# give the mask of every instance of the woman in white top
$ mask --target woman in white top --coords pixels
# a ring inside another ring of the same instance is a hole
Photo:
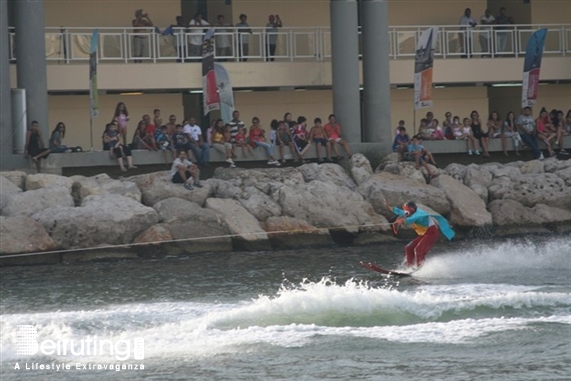
[[[514,112],[510,111],[507,115],[505,120],[502,125],[502,132],[501,136],[502,144],[503,151],[505,156],[508,156],[507,149],[507,138],[513,138],[516,156],[520,156],[519,152],[519,145],[521,141],[521,137],[517,131],[517,125]]]

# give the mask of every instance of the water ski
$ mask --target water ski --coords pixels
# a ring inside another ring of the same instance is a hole
[[[371,271],[377,272],[379,273],[397,277],[412,277],[412,274],[397,271],[385,269],[371,262],[366,262],[360,261],[360,264],[367,269]]]

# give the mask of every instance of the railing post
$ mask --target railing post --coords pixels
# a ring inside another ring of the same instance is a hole
[[[123,44],[123,49],[122,53],[124,58],[125,63],[128,63],[129,52],[130,50],[130,44],[129,37],[128,37],[126,29],[123,29],[122,36]]]
[[[289,44],[287,44],[290,50],[290,55],[289,53],[290,58],[290,62],[293,62],[294,59],[294,55],[296,54],[296,41],[293,39],[295,38],[293,32],[292,28],[289,28],[289,33],[288,33],[290,41],[289,40]]]
[[[159,35],[153,31],[152,30],[151,35],[152,45],[153,63],[156,63],[157,61],[158,49],[158,40],[160,35]]]

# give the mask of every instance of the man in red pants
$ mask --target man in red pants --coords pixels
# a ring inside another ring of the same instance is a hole
[[[414,202],[410,201],[403,205],[402,209],[395,207],[391,208],[392,212],[398,216],[394,223],[397,228],[404,224],[412,226],[415,231],[419,236],[414,239],[405,247],[406,259],[406,266],[411,267],[415,266],[420,267],[423,263],[427,254],[436,242],[439,235],[439,228],[449,241],[454,237],[455,233],[451,228],[446,219],[439,215],[433,214],[429,214],[425,211],[418,208]]]

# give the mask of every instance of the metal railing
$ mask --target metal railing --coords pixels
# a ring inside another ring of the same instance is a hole
[[[328,61],[331,57],[330,27],[302,27],[280,28],[277,33],[268,33],[265,28],[251,28],[251,33],[233,27],[215,28],[215,59],[233,61],[265,61],[273,59],[277,61]],[[468,30],[456,25],[439,26],[435,56],[442,59],[462,57],[518,57],[524,55],[529,37],[539,28],[548,28],[544,56],[571,56],[571,24],[522,25],[474,27]],[[197,62],[201,60],[200,49],[196,43],[201,41],[205,31],[192,31],[186,28],[173,28],[166,34],[154,28],[140,28],[146,32],[134,33],[132,28],[99,28],[98,62],[104,63],[161,62]],[[46,57],[49,62],[69,64],[88,61],[92,28],[63,28],[46,28]],[[389,26],[390,59],[413,59],[418,39],[427,26]],[[10,28],[10,59],[15,62],[15,30]],[[275,39],[276,45],[275,55],[271,56],[269,42]],[[359,31],[359,50],[361,51],[361,32]]]

